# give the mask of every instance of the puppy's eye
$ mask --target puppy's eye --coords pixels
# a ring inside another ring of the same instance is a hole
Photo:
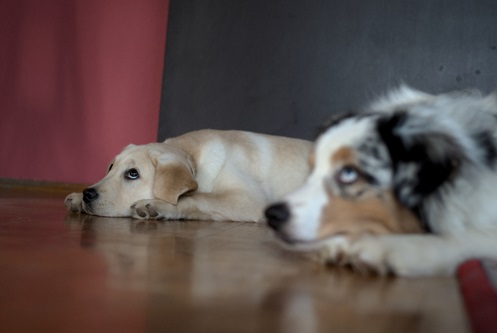
[[[139,174],[137,170],[133,168],[126,171],[125,175],[125,179],[126,178],[130,180],[135,180],[139,178]]]
[[[113,166],[113,164],[111,164],[108,169],[108,173],[109,172],[112,170]]]
[[[360,175],[359,171],[356,168],[352,166],[344,166],[343,168],[339,170],[335,176],[336,181],[340,183],[345,185],[349,185],[354,183],[359,179]]]

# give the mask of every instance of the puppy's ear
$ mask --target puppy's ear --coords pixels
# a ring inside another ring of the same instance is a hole
[[[193,171],[189,164],[182,161],[161,161],[160,156],[156,162],[156,170],[153,191],[154,197],[167,202],[171,204],[176,205],[180,196],[188,192],[194,191],[197,189],[198,185],[194,178]]]
[[[392,161],[394,185],[394,190],[400,202],[411,208],[419,207],[423,198],[432,194],[441,186],[449,181],[457,171],[465,156],[460,139],[449,130],[450,126],[443,123],[443,119],[437,116],[423,115],[402,111],[398,111],[390,115],[381,116],[377,124],[377,130],[388,150]]]

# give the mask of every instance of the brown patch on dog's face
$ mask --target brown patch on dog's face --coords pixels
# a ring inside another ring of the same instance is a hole
[[[328,196],[328,200],[321,212],[321,218],[317,234],[317,239],[323,239],[339,234],[345,234],[352,235],[365,233],[376,234],[401,233],[419,233],[423,231],[419,220],[412,212],[400,204],[390,189],[379,189],[369,182],[366,176],[362,174],[358,164],[355,151],[347,147],[341,147],[329,158],[334,171],[333,176],[329,179],[324,180]]]
[[[383,192],[369,195],[365,197],[354,200],[337,196],[330,195],[328,204],[324,208],[322,212],[320,224],[318,231],[318,238],[322,239],[339,234],[346,234],[350,235],[366,233],[375,234],[402,233],[420,233],[423,231],[419,220],[407,209],[398,203],[391,192]]]
[[[332,166],[340,166],[350,164],[354,164],[356,161],[356,156],[354,152],[351,148],[347,147],[342,147],[336,151],[336,153],[331,156],[331,162]]]

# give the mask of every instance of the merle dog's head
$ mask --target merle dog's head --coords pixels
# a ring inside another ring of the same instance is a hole
[[[312,172],[303,186],[266,210],[269,225],[276,230],[278,236],[289,243],[305,243],[318,241],[337,235],[401,233],[416,233],[429,230],[431,226],[425,215],[424,209],[426,200],[434,200],[458,177],[464,165],[481,163],[491,167],[497,156],[494,134],[495,122],[494,116],[484,110],[475,110],[475,114],[482,111],[484,119],[466,119],[472,110],[462,113],[454,111],[450,106],[459,97],[451,96],[431,96],[405,87],[392,93],[384,99],[374,104],[367,113],[343,116],[331,121],[317,139],[311,159]]]

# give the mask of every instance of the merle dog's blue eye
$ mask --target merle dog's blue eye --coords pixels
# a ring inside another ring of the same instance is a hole
[[[344,184],[346,185],[355,183],[359,178],[359,172],[355,167],[351,166],[344,166],[343,168],[339,170],[335,177],[335,178],[339,183]]]
[[[125,176],[125,178],[132,180],[135,180],[139,178],[139,174],[137,170],[133,168],[126,171]]]

